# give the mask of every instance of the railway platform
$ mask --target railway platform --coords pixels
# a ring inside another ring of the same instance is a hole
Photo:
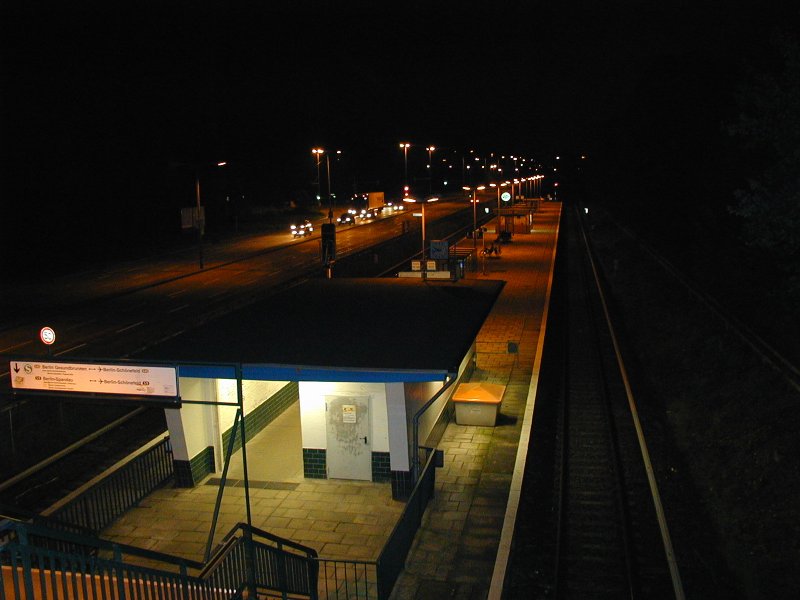
[[[499,255],[484,258],[474,271],[467,271],[466,278],[501,279],[506,283],[477,338],[477,363],[469,381],[496,383],[506,387],[495,427],[449,424],[438,447],[444,452],[444,465],[436,471],[436,489],[392,596],[395,600],[439,598],[500,598],[531,428],[555,255],[561,203],[545,202],[535,214],[532,233],[515,233]],[[257,527],[315,548],[322,558],[374,561],[402,511],[403,503],[392,499],[389,483],[303,479],[302,466],[289,455],[277,461],[274,453],[290,445],[299,432],[279,420],[248,441],[248,470],[250,474],[252,523]],[[162,488],[101,533],[107,539],[202,561],[218,488],[216,474],[195,488]],[[215,539],[220,539],[234,524],[245,520],[244,489],[237,477],[241,469],[237,453],[232,461]],[[489,222],[487,237],[493,239],[494,222]]]

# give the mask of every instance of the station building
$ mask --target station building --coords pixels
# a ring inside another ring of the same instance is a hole
[[[247,440],[294,407],[302,440],[296,447],[275,449],[275,461],[287,456],[302,462],[302,477],[391,482],[392,496],[399,499],[409,494],[414,481],[414,464],[419,446],[434,447],[451,416],[452,404],[448,402],[458,383],[473,369],[476,337],[504,284],[491,280],[425,281],[396,278],[378,279],[314,279],[282,291],[238,311],[208,322],[138,354],[134,359],[177,363],[182,407],[166,409],[178,485],[192,487],[212,473],[220,473],[231,438],[238,401],[242,408]],[[251,480],[265,477],[260,473],[250,472]],[[239,448],[241,436],[230,447]]]

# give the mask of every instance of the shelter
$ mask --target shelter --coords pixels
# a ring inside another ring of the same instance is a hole
[[[305,477],[375,480],[391,480],[394,497],[402,497],[413,483],[418,444],[428,446],[448,417],[448,400],[456,382],[472,369],[477,334],[502,289],[504,282],[480,280],[425,281],[396,279],[313,279],[205,324],[140,353],[135,359],[177,363],[181,398],[193,401],[178,408],[166,409],[179,483],[190,486],[220,467],[233,428],[236,397],[241,397],[248,438],[295,402],[299,400],[302,435],[303,472]]]

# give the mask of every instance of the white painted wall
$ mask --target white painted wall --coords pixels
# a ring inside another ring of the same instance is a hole
[[[409,435],[408,431],[405,392],[403,382],[385,384],[390,458],[390,468],[394,471],[406,471],[410,470],[409,441]]]
[[[407,412],[408,444],[410,449],[413,444],[413,418],[416,413],[427,402],[443,387],[444,383],[440,381],[419,383],[404,383]],[[430,433],[436,421],[445,407],[450,394],[446,392],[424,412],[419,422],[419,443],[422,444]]]
[[[183,404],[180,409],[165,409],[174,458],[178,460],[190,460],[209,446],[215,446],[216,416],[215,406],[192,404]],[[181,377],[179,382],[182,399],[208,402],[216,401],[216,387],[212,379],[188,378]]]

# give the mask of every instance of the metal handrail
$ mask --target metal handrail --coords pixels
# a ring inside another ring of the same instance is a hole
[[[98,532],[103,529],[169,479],[174,473],[169,437],[165,437],[155,445],[133,458],[122,468],[117,470],[63,504],[59,504],[47,515]],[[140,476],[131,476],[134,471]]]

